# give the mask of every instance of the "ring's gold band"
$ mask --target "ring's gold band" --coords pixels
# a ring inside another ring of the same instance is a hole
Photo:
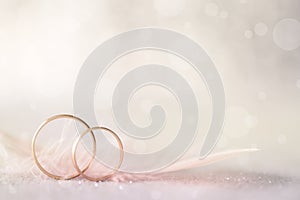
[[[58,115],[52,116],[42,123],[35,133],[33,138],[32,141],[32,151],[34,159],[35,162],[38,167],[43,173],[52,178],[60,180],[67,180],[72,179],[79,176],[80,174],[76,168],[77,172],[78,173],[62,176],[51,173],[44,168],[39,161],[37,156],[36,149],[36,141],[39,134],[42,129],[49,123],[57,119],[63,118],[67,118],[75,120],[80,122],[89,130],[90,130],[90,128],[88,124],[83,120],[78,117],[68,114],[60,114]],[[96,152],[96,140],[93,132],[92,131],[87,131],[90,132],[92,137],[93,143],[93,152],[92,157],[87,164],[83,169],[82,172],[86,171],[89,167],[94,159]]]
[[[88,129],[78,136],[78,138],[74,141],[72,151],[72,156],[73,164],[78,173],[85,178],[91,181],[101,181],[106,179],[110,177],[116,173],[119,169],[120,168],[123,161],[124,154],[123,145],[118,135],[111,130],[105,127],[94,127]],[[116,167],[110,174],[100,177],[96,178],[89,176],[88,177],[85,173],[85,170],[81,170],[78,165],[76,157],[76,153],[79,142],[86,134],[96,130],[101,130],[108,131],[117,141],[119,148],[120,152],[120,156],[119,161]]]

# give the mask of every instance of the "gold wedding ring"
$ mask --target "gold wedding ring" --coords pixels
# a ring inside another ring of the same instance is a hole
[[[73,164],[78,173],[83,177],[91,181],[96,181],[96,182],[105,180],[107,179],[116,173],[119,169],[120,168],[123,161],[124,153],[123,149],[123,145],[120,139],[116,133],[109,129],[105,127],[92,127],[94,128],[90,128],[85,131],[80,135],[78,137],[74,142],[72,150],[72,158]],[[108,132],[115,138],[117,142],[119,147],[120,153],[119,161],[117,165],[110,174],[103,176],[95,178],[87,175],[83,172],[85,172],[84,168],[82,171],[78,165],[78,163],[76,157],[77,148],[80,141],[86,134],[96,130],[103,130]]]
[[[59,180],[69,180],[77,177],[81,174],[77,172],[77,173],[74,174],[66,175],[63,176],[54,174],[46,170],[42,165],[38,159],[36,151],[36,142],[37,138],[41,131],[46,125],[55,120],[63,118],[67,118],[75,120],[80,122],[81,123],[88,129],[90,128],[88,124],[83,120],[78,117],[68,114],[61,114],[53,116],[52,116],[42,123],[35,133],[33,138],[32,141],[32,152],[34,160],[39,169],[46,175],[52,178]],[[96,140],[94,135],[93,132],[90,132],[92,137],[93,143],[93,152],[92,157],[84,168],[83,171],[85,171],[88,169],[94,158],[96,153]]]

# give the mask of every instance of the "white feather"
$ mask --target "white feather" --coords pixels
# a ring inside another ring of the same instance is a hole
[[[41,174],[35,166],[33,159],[31,155],[31,147],[30,142],[21,140],[16,137],[13,137],[8,134],[2,133],[0,131],[0,174],[27,174],[27,176],[33,175],[34,176],[40,176]],[[154,174],[158,175],[164,173],[174,172],[184,170],[196,168],[207,165],[244,153],[259,151],[253,147],[252,149],[241,149],[233,150],[212,154],[203,159],[200,159],[196,157],[179,161],[168,167]],[[60,139],[57,143],[52,145],[51,148],[44,149],[42,153],[44,161],[45,159],[46,161],[48,156],[53,155],[54,151],[56,153],[58,148],[63,148],[62,142]],[[126,180],[135,179],[132,175],[124,173],[120,173],[115,175],[115,177],[111,177],[110,180],[115,181],[126,179]],[[61,154],[55,156],[56,160],[63,160],[63,156],[61,152]]]
[[[224,160],[234,156],[236,156],[242,153],[254,152],[259,150],[260,149],[252,148],[250,149],[241,149],[231,150],[223,152],[215,153],[217,154],[212,154],[202,159],[195,157],[197,158],[184,159],[186,160],[179,161],[168,167],[156,173],[163,173],[172,172],[189,169],[196,168],[207,165]]]

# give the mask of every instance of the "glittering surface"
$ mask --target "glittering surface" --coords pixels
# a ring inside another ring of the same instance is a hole
[[[118,182],[114,182],[110,181],[97,183],[84,180],[79,178],[75,180],[67,181],[59,181],[41,177],[31,178],[27,176],[7,175],[1,174],[0,189],[1,199],[30,199],[60,199],[64,198],[79,199],[150,199],[198,199],[202,198],[211,199],[300,199],[300,182],[298,179],[264,174],[233,172],[212,172],[210,173],[201,173],[185,175],[173,174],[164,175],[157,177],[153,176],[149,179],[144,175],[127,175],[126,178]]]

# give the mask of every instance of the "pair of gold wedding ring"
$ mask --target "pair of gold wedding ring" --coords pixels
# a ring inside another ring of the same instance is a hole
[[[51,117],[44,121],[37,130],[34,135],[32,141],[32,151],[35,163],[42,172],[46,175],[52,178],[59,180],[69,180],[81,176],[91,181],[102,181],[107,179],[116,173],[120,168],[123,161],[124,153],[123,149],[123,145],[118,135],[110,129],[105,127],[90,127],[85,121],[78,117],[68,114],[60,114]],[[81,123],[86,127],[86,130],[79,135],[74,142],[72,148],[72,159],[73,165],[77,172],[77,173],[62,176],[54,174],[46,170],[41,164],[38,158],[36,150],[36,141],[38,136],[43,128],[48,124],[53,121],[62,118],[72,119]],[[120,152],[119,162],[118,163],[111,173],[104,176],[98,177],[92,177],[85,174],[85,173],[89,168],[95,158],[96,152],[96,141],[95,136],[93,131],[97,130],[101,130],[106,131],[112,135],[116,140],[118,144]],[[82,138],[89,133],[90,133],[92,137],[93,145],[93,149],[91,158],[87,164],[80,170],[76,156],[78,145]]]

